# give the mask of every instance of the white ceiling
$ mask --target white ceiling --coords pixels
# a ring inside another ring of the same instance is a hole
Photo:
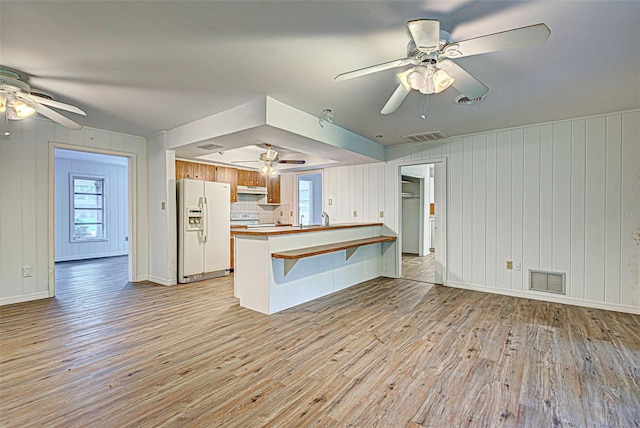
[[[439,130],[451,136],[640,107],[640,1],[552,1],[536,2],[448,1],[444,2],[378,1],[221,1],[117,2],[1,1],[0,6],[0,64],[30,76],[29,83],[58,100],[79,106],[87,112],[87,118],[64,113],[86,126],[146,137],[217,113],[266,95],[315,116],[325,108],[333,109],[335,123],[369,139],[388,145],[406,142],[401,136]],[[420,120],[422,96],[412,92],[397,112],[384,117],[379,112],[397,85],[394,69],[343,82],[332,81],[341,72],[403,57],[408,37],[405,21],[418,18],[439,18],[442,29],[450,31],[454,41],[544,22],[553,32],[545,45],[458,59],[457,63],[491,88],[486,100],[471,107],[451,103],[458,94],[454,87],[428,98],[428,119]]]

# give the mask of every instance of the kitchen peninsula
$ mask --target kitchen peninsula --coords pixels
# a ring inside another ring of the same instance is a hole
[[[380,276],[394,276],[397,254],[396,237],[383,234],[383,223],[349,223],[328,226],[292,227],[272,227],[253,229],[236,229],[231,232],[235,237],[235,262],[234,285],[235,295],[240,301],[240,306],[267,314],[271,314]]]

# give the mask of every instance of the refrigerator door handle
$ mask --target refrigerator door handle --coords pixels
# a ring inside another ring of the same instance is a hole
[[[206,196],[201,199],[203,199],[202,210],[202,218],[200,227],[201,241],[202,242],[206,242],[207,240],[207,233],[208,211],[207,200]]]

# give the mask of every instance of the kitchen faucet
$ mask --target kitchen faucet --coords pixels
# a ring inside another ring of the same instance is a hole
[[[325,212],[323,210],[322,214],[323,222],[322,220],[322,225],[325,226],[329,226],[329,215]]]
[[[301,214],[300,219],[300,228],[303,228],[303,222],[304,216],[305,215]]]

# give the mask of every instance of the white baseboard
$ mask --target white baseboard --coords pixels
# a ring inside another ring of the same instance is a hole
[[[48,291],[44,291],[42,292],[32,293],[25,295],[14,296],[8,297],[0,298],[0,306],[18,303],[35,300],[44,299],[50,297]]]
[[[449,281],[446,286],[490,293],[530,299],[579,306],[627,313],[636,314],[640,314],[640,307],[593,301],[573,298],[571,297],[532,291],[525,291],[495,288]]]
[[[166,279],[158,277],[152,276],[154,275],[149,275],[148,277],[148,281],[156,283],[161,285],[168,286],[176,285],[177,284],[177,280],[176,279],[170,280],[172,279]]]
[[[119,256],[123,256],[128,255],[128,252],[120,252],[100,253],[83,255],[61,256],[55,258],[55,262],[63,262],[68,261],[85,260],[90,259],[110,257]]]

